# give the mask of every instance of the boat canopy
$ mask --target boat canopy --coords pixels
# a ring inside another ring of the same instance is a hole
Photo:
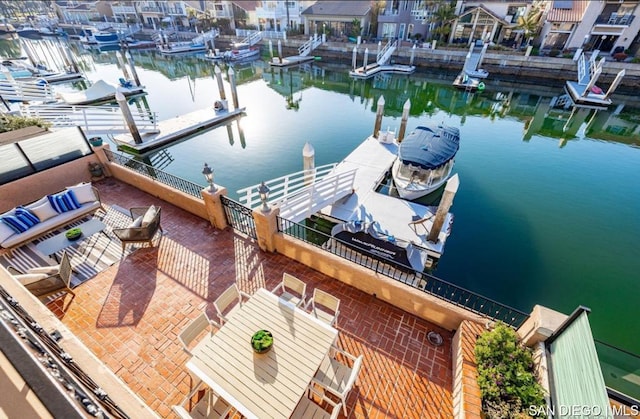
[[[459,130],[453,127],[439,126],[435,128],[419,126],[414,130],[400,143],[398,157],[403,163],[421,167],[428,170],[438,168],[453,158],[459,149]]]

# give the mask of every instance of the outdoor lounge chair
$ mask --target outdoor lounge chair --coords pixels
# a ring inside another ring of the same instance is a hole
[[[340,300],[336,297],[328,293],[317,288],[315,288],[312,298],[307,303],[305,309],[317,318],[327,323],[332,326],[336,327],[339,313]]]
[[[75,294],[70,286],[71,276],[72,271],[69,256],[64,251],[59,265],[31,268],[25,273],[19,271],[11,266],[8,271],[13,274],[18,281],[33,294],[41,299],[61,292],[71,293],[74,298]]]
[[[305,301],[306,283],[287,273],[283,273],[283,278],[281,283],[271,291],[273,293],[279,295],[279,298],[293,303],[298,307],[304,305]]]
[[[346,361],[352,363],[351,367],[342,362],[337,360],[334,356],[328,354],[322,362],[311,383],[322,389],[341,400],[344,413],[347,417],[346,401],[349,393],[354,385],[363,361],[363,355],[356,357],[332,345],[332,353],[338,355]]]
[[[243,297],[249,299],[251,296],[239,290],[238,286],[234,283],[221,294],[214,302],[214,306],[220,319],[220,324],[224,324],[227,320],[227,318],[233,310],[237,307],[236,300],[239,306],[241,306],[243,302]]]
[[[135,207],[130,209],[132,221],[126,228],[113,229],[113,233],[121,240],[123,253],[127,243],[134,243],[145,242],[153,246],[152,240],[158,231],[163,232],[160,222],[161,216],[161,207],[152,206],[148,207]]]
[[[204,394],[201,398],[191,410],[187,410],[184,406],[188,404],[193,396],[199,391],[201,390],[202,382],[190,392],[180,405],[176,405],[172,406],[173,411],[182,419],[211,419],[226,418],[232,408],[226,400],[216,394],[210,389],[206,389]]]

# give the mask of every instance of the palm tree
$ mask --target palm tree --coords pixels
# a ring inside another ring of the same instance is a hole
[[[516,28],[523,30],[525,38],[527,39],[527,46],[529,46],[531,41],[538,33],[541,27],[542,10],[537,7],[533,7],[527,14],[519,17],[518,16]]]
[[[455,7],[453,3],[443,3],[438,5],[437,9],[433,13],[429,22],[437,24],[433,31],[434,34],[438,35],[438,39],[441,43],[444,38],[450,34],[452,21],[456,18]]]

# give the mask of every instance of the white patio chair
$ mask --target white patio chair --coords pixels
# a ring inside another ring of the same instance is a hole
[[[203,312],[188,324],[180,333],[178,337],[183,346],[183,349],[187,354],[192,355],[190,348],[192,342],[204,331],[209,329],[212,335],[213,333],[212,326],[218,329],[222,326],[210,318]]]
[[[292,303],[299,307],[305,304],[306,283],[287,273],[283,273],[283,278],[281,283],[272,290],[272,293],[279,295],[279,298]]]
[[[317,318],[327,323],[332,326],[337,327],[339,311],[340,300],[332,295],[317,288],[315,288],[312,298],[307,303],[305,309]]]
[[[326,402],[331,409],[331,411],[326,410],[311,399],[306,397],[302,398],[291,415],[289,419],[336,419],[339,415],[342,403],[336,403],[318,393],[311,386],[309,390],[320,396],[323,402]]]
[[[242,305],[243,301],[243,297],[249,299],[251,296],[239,290],[238,286],[234,283],[221,294],[214,302],[214,306],[220,319],[220,324],[223,325],[227,321],[227,317],[232,313],[234,309]],[[238,304],[235,304],[236,300]]]
[[[352,389],[362,366],[363,356],[361,355],[357,357],[344,351],[332,345],[332,353],[341,355],[353,365],[349,366],[339,361],[329,354],[322,362],[311,383],[318,386],[330,394],[340,399],[345,416],[348,416],[346,405],[346,401],[349,393]]]
[[[232,408],[223,398],[214,393],[211,389],[207,389],[203,396],[189,412],[185,406],[197,392],[201,389],[201,385],[197,385],[187,396],[180,405],[176,405],[172,406],[173,411],[182,419],[219,419],[226,418]]]

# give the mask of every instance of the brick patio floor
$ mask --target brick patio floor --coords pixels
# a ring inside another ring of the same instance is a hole
[[[223,231],[214,230],[208,222],[114,179],[106,179],[96,183],[105,204],[116,204],[125,208],[153,204],[162,206],[162,226],[165,233],[158,248],[143,247],[75,289],[77,296],[61,313],[59,301],[48,305],[84,343],[161,417],[173,417],[171,406],[180,402],[189,391],[191,382],[185,366],[188,356],[182,350],[177,335],[186,324],[204,310],[214,318],[213,300],[236,280],[242,290],[251,293],[260,287],[272,288],[281,280],[283,272],[288,272],[305,281],[309,290],[318,287],[341,299],[339,346],[356,355],[364,354],[363,368],[348,400],[349,418],[452,418],[452,396],[451,333],[281,255],[263,252],[250,240],[228,229]],[[442,333],[445,344],[436,348],[427,343],[426,334],[432,330]]]

